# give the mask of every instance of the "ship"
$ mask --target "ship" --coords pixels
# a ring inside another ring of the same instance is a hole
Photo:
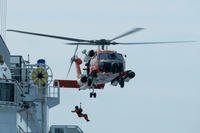
[[[53,73],[50,67],[46,63],[45,59],[39,59],[34,63],[30,63],[29,58],[26,60],[20,55],[12,55],[9,50],[4,40],[5,36],[5,23],[6,4],[6,0],[1,0],[1,5],[4,5],[4,8],[1,8],[0,23],[1,30],[0,35],[0,119],[0,132],[3,133],[84,133],[77,125],[48,125],[49,115],[49,110],[55,106],[59,105],[60,101],[60,89],[59,85],[55,87],[52,85],[53,77]]]

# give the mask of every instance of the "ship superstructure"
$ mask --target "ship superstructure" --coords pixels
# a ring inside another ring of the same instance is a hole
[[[22,56],[15,56],[11,55],[6,46],[2,38],[0,38],[1,41],[0,46],[0,56],[3,60],[3,64],[0,64],[0,118],[1,116],[0,123],[0,128],[2,132],[9,133],[13,133],[17,132],[22,133],[27,132],[40,133],[48,133],[48,110],[53,107],[59,104],[60,97],[59,94],[59,88],[55,88],[50,85],[53,77],[50,67],[45,64],[45,60],[40,60],[35,64],[30,64],[29,61],[25,61]]]
[[[22,56],[18,55],[11,55],[9,50],[5,42],[6,20],[6,0],[0,0],[0,62],[0,119],[0,133],[84,133],[78,126],[74,125],[48,125],[49,108],[50,109],[54,107],[60,103],[60,93],[59,82],[58,86],[54,87],[51,83],[53,79],[53,73],[50,67],[46,63],[45,59],[40,59],[35,63],[30,63],[29,60],[24,60]]]
[[[60,90],[59,86],[55,87],[50,85],[53,79],[53,74],[50,67],[46,64],[44,59],[39,59],[36,64],[32,64],[28,61],[24,60],[22,56],[18,55],[11,55],[6,45],[1,36],[0,37],[0,119],[0,131],[4,133],[49,133],[47,132],[56,133],[83,133],[81,129],[77,126],[58,125],[54,125],[49,128],[48,122],[49,110],[60,103]]]

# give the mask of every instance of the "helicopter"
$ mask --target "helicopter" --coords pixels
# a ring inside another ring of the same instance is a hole
[[[122,89],[124,86],[125,82],[129,82],[129,80],[134,78],[135,77],[135,73],[131,70],[126,70],[125,67],[125,60],[124,55],[118,52],[113,50],[109,50],[108,47],[110,45],[134,45],[157,44],[178,43],[182,43],[193,42],[195,41],[177,41],[155,42],[130,42],[126,43],[122,42],[118,42],[114,41],[116,40],[129,35],[140,31],[144,29],[145,28],[134,28],[129,31],[119,35],[111,39],[88,40],[68,37],[59,36],[37,33],[10,29],[6,31],[8,31],[39,36],[47,37],[64,40],[73,41],[72,43],[65,43],[68,45],[74,45],[77,47],[76,48],[73,55],[71,59],[70,65],[67,74],[67,78],[71,70],[72,64],[75,62],[77,76],[77,80],[67,80],[55,79],[54,82],[54,86],[56,87],[69,88],[77,88],[80,90],[90,89],[93,91],[91,92],[90,93],[90,98],[94,97],[95,98],[96,98],[96,94],[95,89],[104,89],[105,85],[105,84],[110,83],[114,86],[115,86],[119,85]],[[81,45],[98,46],[97,50],[83,50],[82,53],[84,55],[84,59],[82,62],[82,59],[77,56],[77,52],[78,48]],[[85,64],[84,67],[81,71],[81,65],[84,61]]]
[[[82,70],[84,71],[82,74],[81,70],[80,65],[84,62],[78,57],[74,57],[71,61],[75,62],[77,75],[77,80],[54,80],[54,86],[58,86],[66,88],[79,88],[79,90],[86,89],[92,89],[92,93],[91,91],[90,96],[96,98],[96,92],[94,92],[94,89],[103,89],[105,85],[105,84],[111,82],[112,86],[116,86],[119,84],[122,89],[124,86],[124,82],[128,82],[131,79],[135,77],[135,73],[131,70],[125,70],[125,61],[122,55],[122,54],[115,52],[117,51],[107,50],[103,50],[97,49],[96,51],[92,50],[88,51],[88,53],[85,51],[82,52],[85,54],[84,64],[85,62],[85,66]]]

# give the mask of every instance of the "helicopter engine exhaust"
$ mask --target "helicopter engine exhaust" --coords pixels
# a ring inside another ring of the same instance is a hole
[[[111,81],[111,85],[116,86],[121,83],[122,83],[122,80],[124,85],[124,82],[127,82],[131,79],[135,77],[135,73],[133,71],[129,70],[125,72],[127,74],[123,76],[120,76],[120,75]],[[123,88],[123,87],[122,86],[122,88]]]
[[[129,80],[135,77],[135,73],[133,71],[129,70],[127,75],[128,76],[124,77],[124,81],[128,82]]]

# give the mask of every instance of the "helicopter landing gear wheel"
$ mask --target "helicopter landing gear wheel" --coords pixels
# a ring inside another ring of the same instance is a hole
[[[95,99],[97,95],[96,92],[95,93],[94,91],[90,93],[90,98],[94,97]]]
[[[96,96],[96,93],[93,93],[94,98],[96,98],[97,94]]]
[[[122,89],[124,86],[124,79],[122,78],[119,79],[119,84]]]
[[[92,98],[93,94],[94,93],[90,93],[90,98]]]

